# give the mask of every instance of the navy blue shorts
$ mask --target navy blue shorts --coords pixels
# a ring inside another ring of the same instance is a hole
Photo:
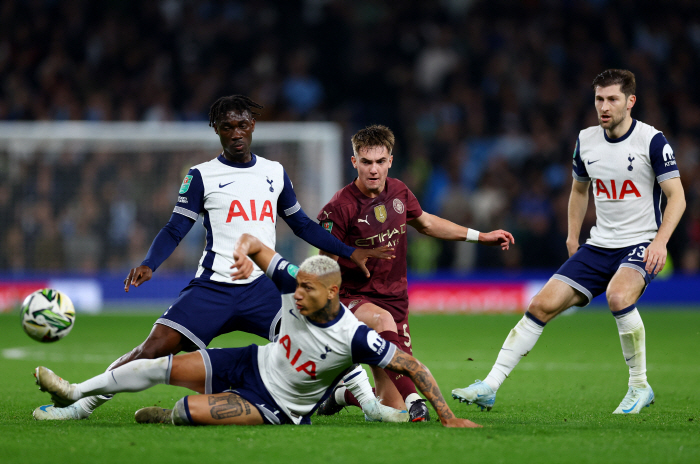
[[[258,345],[250,345],[246,347],[234,348],[200,350],[205,365],[206,373],[205,394],[220,393],[229,391],[237,394],[255,406],[259,411],[265,423],[277,425],[289,423],[293,423],[277,404],[268,391],[260,376],[258,366]]]
[[[654,274],[646,272],[645,265],[642,261],[646,249],[650,242],[645,242],[639,244],[617,249],[607,249],[585,244],[559,268],[552,278],[562,281],[584,294],[588,300],[584,307],[595,297],[605,292],[610,281],[620,267],[628,267],[636,270],[644,277],[645,287],[653,280]]]
[[[281,297],[278,289],[270,279],[263,275],[250,283],[239,285],[216,282],[197,278],[193,279],[170,307],[155,323],[174,328],[193,343],[188,350],[205,349],[216,336],[235,331],[241,331],[257,335],[268,340],[274,339],[274,332],[281,313]]]

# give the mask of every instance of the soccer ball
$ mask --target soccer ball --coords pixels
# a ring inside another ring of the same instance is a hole
[[[75,312],[73,304],[66,294],[53,289],[42,289],[31,293],[24,301],[21,308],[21,320],[24,331],[32,338],[40,342],[55,342],[67,335],[73,327],[75,319]]]

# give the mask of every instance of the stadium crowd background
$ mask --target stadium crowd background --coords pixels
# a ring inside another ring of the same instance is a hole
[[[415,192],[425,210],[480,230],[507,229],[515,235],[517,246],[505,253],[414,236],[410,237],[410,268],[415,271],[442,270],[556,268],[566,259],[567,202],[571,183],[571,155],[579,129],[597,124],[590,84],[597,73],[609,67],[629,68],[637,75],[638,101],[632,115],[664,131],[675,151],[688,201],[687,211],[668,247],[676,272],[697,273],[700,266],[700,88],[695,80],[700,71],[700,3],[694,0],[660,2],[645,0],[556,0],[328,1],[188,1],[119,2],[104,0],[7,0],[0,7],[0,120],[207,121],[208,106],[220,95],[244,93],[266,106],[259,121],[336,121],[346,133],[345,181],[352,180],[349,136],[370,123],[382,123],[394,129],[398,139],[391,176],[400,178]],[[11,167],[7,154],[0,154],[0,270],[122,271],[141,262],[152,239],[169,218],[183,171],[194,163],[192,153],[178,153],[165,157],[67,152],[56,158],[31,158]],[[163,268],[191,271],[201,252],[201,242],[182,246]],[[595,217],[591,205],[582,234],[584,239]]]

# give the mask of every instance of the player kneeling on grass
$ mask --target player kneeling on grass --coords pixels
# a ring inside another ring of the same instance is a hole
[[[413,357],[397,349],[355,318],[339,301],[340,271],[336,262],[328,257],[317,256],[307,259],[298,269],[251,235],[244,234],[236,245],[233,279],[242,278],[253,268],[248,256],[267,273],[282,294],[281,324],[278,339],[264,346],[251,345],[245,348],[213,349],[149,360],[135,360],[79,384],[71,384],[44,367],[37,367],[35,374],[37,383],[42,391],[49,392],[55,405],[63,407],[89,395],[142,391],[160,383],[186,387],[203,394],[185,397],[178,401],[172,411],[159,408],[146,408],[137,412],[138,422],[158,422],[171,421],[177,425],[257,425],[261,424],[310,423],[309,417],[342,377],[358,362],[391,369],[410,377],[435,408],[443,425],[450,427],[480,427],[469,420],[456,418],[445,402],[435,380],[426,367]],[[367,416],[382,420],[383,415],[402,414],[396,410],[382,406],[368,387],[361,404]]]

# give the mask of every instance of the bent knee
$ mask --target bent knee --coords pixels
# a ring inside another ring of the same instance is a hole
[[[386,331],[392,331],[397,332],[397,327],[392,315],[386,310],[382,310],[375,316],[378,321],[378,328],[374,330],[380,333]]]
[[[536,295],[530,302],[527,309],[528,312],[541,321],[546,322],[557,314],[560,309],[554,305],[549,301],[545,298],[538,295]]]
[[[372,329],[380,333],[384,331],[397,331],[395,322],[392,315],[387,311],[373,304],[367,304],[362,306],[356,314],[360,313],[358,318]]]
[[[607,289],[606,296],[609,307],[611,311],[616,312],[621,310],[635,303],[635,301],[628,296],[626,292],[622,291],[613,290]]]

